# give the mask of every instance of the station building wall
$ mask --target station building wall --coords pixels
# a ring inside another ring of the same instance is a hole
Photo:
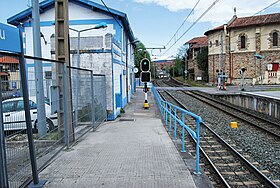
[[[91,28],[102,22],[106,23],[108,27],[104,29],[95,29],[83,32],[81,32],[81,49],[82,51],[80,57],[80,67],[92,70],[94,74],[106,74],[107,111],[108,115],[108,120],[112,120],[116,118],[120,112],[120,109],[124,107],[130,99],[134,91],[133,86],[134,75],[133,71],[134,65],[134,50],[126,32],[124,32],[123,26],[120,20],[116,21],[111,15],[90,10],[73,3],[69,2],[69,27],[78,30]],[[41,39],[42,57],[51,59],[55,59],[54,52],[54,39],[55,27],[54,23],[55,13],[54,7],[40,14],[40,18],[41,32],[46,40],[46,44],[42,37]],[[33,56],[33,42],[32,25],[30,19],[23,24],[24,40],[24,50],[26,55]],[[69,30],[71,54],[70,55],[71,66],[77,66],[77,56],[74,51],[77,51],[77,32]],[[35,80],[34,67],[34,62],[27,62],[27,73],[28,79]],[[43,71],[53,71],[52,64],[48,63],[43,65]],[[34,84],[29,84],[29,91],[35,91],[35,81]],[[118,100],[121,100],[121,106],[117,107]],[[116,98],[116,94],[121,94],[120,99]],[[126,88],[128,88],[128,93],[126,93]]]

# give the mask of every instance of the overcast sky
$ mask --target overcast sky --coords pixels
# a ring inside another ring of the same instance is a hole
[[[251,16],[275,2],[277,0],[244,0],[240,1],[236,0],[173,0],[103,0],[109,7],[126,13],[129,19],[134,35],[144,43],[146,47],[161,47],[166,46],[167,49],[181,37],[181,38],[167,53],[166,50],[162,50],[161,55],[165,52],[164,56],[176,55],[177,49],[187,41],[194,37],[201,36],[208,30],[212,28],[225,23],[231,19],[234,13],[233,9],[236,8],[238,17],[247,16]],[[0,22],[5,23],[8,18],[25,9],[31,4],[31,0],[1,0],[0,13]],[[279,9],[280,3],[278,2],[259,14],[280,12]],[[198,3],[195,9],[188,18],[186,22],[171,41],[170,40],[184,20],[189,15],[191,10],[198,1]],[[215,2],[217,2],[208,13],[201,18],[202,19],[189,30],[190,26]],[[160,50],[154,50],[151,52],[155,55],[160,55]],[[102,4],[101,0],[92,0],[97,3]]]

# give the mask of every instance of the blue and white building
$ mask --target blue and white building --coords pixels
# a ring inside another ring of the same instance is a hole
[[[107,28],[90,30],[81,33],[81,48],[82,52],[80,57],[81,59],[80,67],[93,70],[94,74],[105,74],[106,78],[107,108],[108,120],[114,120],[119,114],[121,108],[125,106],[130,99],[134,91],[134,75],[133,71],[134,65],[134,51],[135,39],[126,14],[122,12],[109,8],[109,12],[106,7],[88,0],[69,0],[69,27],[77,30],[81,30],[91,28],[101,23],[106,23]],[[41,42],[42,50],[42,57],[50,59],[54,59],[54,55],[55,13],[55,0],[47,0],[40,3],[40,30],[44,37]],[[22,28],[24,35],[24,46],[25,54],[33,56],[32,14],[32,8],[29,8],[11,17],[7,20],[9,24]],[[77,32],[70,30],[71,66],[77,66]],[[51,71],[51,65],[44,62],[43,67],[43,71]],[[34,63],[27,63],[28,68],[34,67]],[[30,80],[34,75],[29,72],[28,77]],[[32,84],[28,86],[33,87]]]

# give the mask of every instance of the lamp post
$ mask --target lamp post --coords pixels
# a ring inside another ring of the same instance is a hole
[[[99,24],[94,27],[89,28],[81,30],[74,29],[69,27],[69,31],[70,30],[74,31],[78,33],[78,41],[77,58],[77,68],[80,68],[80,34],[83,32],[96,29],[105,28],[107,27],[107,24],[105,23],[101,23]],[[79,83],[78,85],[79,79],[79,74],[77,73],[75,85],[76,85],[75,100],[75,126],[79,125],[78,124],[78,91]]]
[[[262,65],[264,64],[261,62],[260,62],[261,64],[260,63],[261,69],[260,75],[261,79],[261,87],[263,84],[263,77],[262,79],[263,69],[262,71],[263,67]],[[254,57],[257,57],[255,58],[260,59],[260,61],[263,59],[263,56],[259,54],[255,54]]]
[[[129,72],[128,69],[129,71],[128,66],[128,54],[129,56],[128,51],[128,46],[131,44],[135,44],[139,42],[141,42],[137,39],[136,39],[131,42],[127,43],[126,48],[126,89],[127,103],[129,102],[129,98],[128,93],[129,89],[128,84],[128,76]]]

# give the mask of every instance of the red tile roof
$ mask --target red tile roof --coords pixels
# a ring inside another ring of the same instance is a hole
[[[228,26],[228,28],[245,27],[245,26],[258,25],[263,25],[267,24],[280,23],[280,13],[276,13],[274,14],[270,14],[254,16],[247,17],[237,18]]]
[[[7,56],[3,56],[1,57],[0,58],[0,63],[4,63],[17,64],[19,63],[19,60],[16,58]]]
[[[222,30],[224,29],[224,25],[220,25],[220,26],[214,28],[205,32],[204,35],[208,35],[210,32]]]
[[[229,23],[228,28],[230,28],[245,27],[255,25],[262,25],[269,24],[280,23],[280,13],[276,13],[274,14],[270,14],[254,16],[237,18],[233,17],[233,18]],[[221,30],[225,27],[222,25],[220,26],[207,31],[203,34],[207,35],[212,32]]]
[[[196,37],[192,39],[185,43],[186,44],[192,44],[191,48],[198,48],[206,46],[208,46],[208,37],[206,36],[202,36],[204,37]]]

